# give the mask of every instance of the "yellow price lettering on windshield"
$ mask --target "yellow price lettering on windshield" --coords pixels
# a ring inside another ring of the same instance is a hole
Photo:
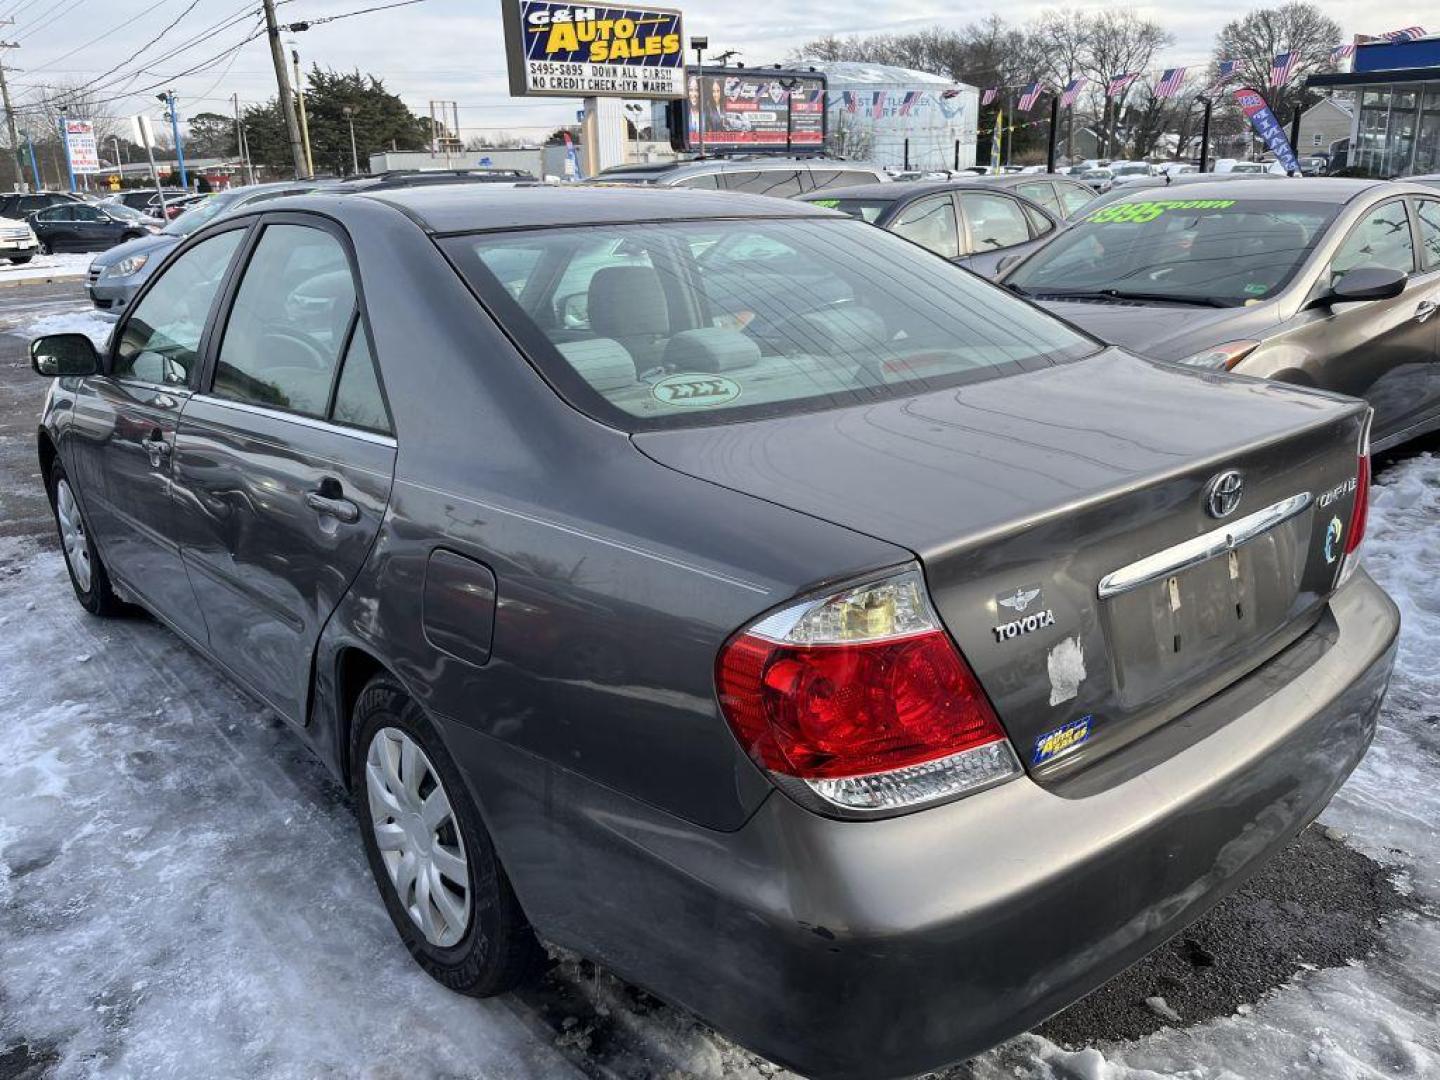
[[[1235,205],[1236,200],[1169,200],[1124,202],[1105,207],[1085,219],[1091,223],[1145,223],[1154,220],[1170,210],[1209,209],[1223,209]]]

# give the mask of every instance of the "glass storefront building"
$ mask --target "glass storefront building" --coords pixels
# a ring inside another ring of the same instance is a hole
[[[1407,42],[1362,44],[1357,47],[1353,72],[1312,76],[1306,86],[1323,91],[1342,91],[1354,94],[1356,102],[1348,165],[1382,178],[1440,172],[1440,36]]]

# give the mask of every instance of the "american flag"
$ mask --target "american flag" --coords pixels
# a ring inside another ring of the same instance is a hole
[[[842,94],[845,111],[848,113],[855,113],[857,109],[857,102],[856,93],[849,91],[844,91]]]
[[[1240,65],[1241,61],[1233,59],[1227,59],[1219,62],[1216,83],[1224,82],[1236,76]]]
[[[986,106],[993,104],[998,96],[999,91],[999,87],[989,87],[983,90],[980,105]]]
[[[1079,94],[1087,84],[1087,79],[1083,77],[1075,77],[1065,87],[1060,100],[1061,107],[1073,107]]]
[[[887,91],[875,91],[873,94],[873,103],[871,114],[873,118],[878,119],[883,116],[887,95]]]
[[[905,95],[898,110],[899,116],[906,116],[910,115],[911,110],[918,101],[921,95],[921,91],[908,91]]]
[[[1032,110],[1045,89],[1040,82],[1034,82],[1025,87],[1018,103],[1018,111],[1027,112]]]
[[[1333,48],[1330,53],[1331,59],[1336,61],[1354,56],[1356,48],[1353,42],[1348,44],[1340,45]]]
[[[1402,29],[1385,33],[1380,35],[1381,39],[1392,42],[1415,40],[1426,36],[1426,32],[1423,27],[1413,26]]]
[[[1181,68],[1165,69],[1155,89],[1154,95],[1156,99],[1174,98],[1179,92],[1183,84],[1188,68]]]
[[[1288,84],[1299,57],[1299,52],[1294,50],[1274,56],[1272,61],[1271,76],[1271,85],[1278,89]]]
[[[1123,95],[1126,90],[1137,77],[1139,72],[1119,74],[1111,77],[1108,83],[1105,97],[1111,98]]]

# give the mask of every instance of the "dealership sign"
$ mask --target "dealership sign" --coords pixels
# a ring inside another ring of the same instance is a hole
[[[579,6],[545,0],[506,0],[503,6],[510,89],[513,96],[554,96],[577,97],[605,96],[675,99],[685,96],[681,15],[678,10],[643,7]]]
[[[71,170],[77,174],[88,174],[100,171],[97,142],[93,122],[86,120],[64,119],[65,141]]]
[[[1300,166],[1293,148],[1283,129],[1262,95],[1252,88],[1242,87],[1234,91],[1235,99],[1257,134],[1288,173],[1299,174]]]

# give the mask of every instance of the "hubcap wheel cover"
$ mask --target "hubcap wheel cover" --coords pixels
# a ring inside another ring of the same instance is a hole
[[[83,522],[77,504],[67,480],[61,479],[58,483],[56,492],[57,514],[66,561],[82,592],[90,592],[92,577],[91,560]]]
[[[465,935],[471,916],[471,894],[467,855],[459,823],[436,769],[417,743],[403,731],[387,726],[376,733],[368,748],[365,773],[369,811],[377,848],[402,907],[430,944],[440,947],[454,946]]]

